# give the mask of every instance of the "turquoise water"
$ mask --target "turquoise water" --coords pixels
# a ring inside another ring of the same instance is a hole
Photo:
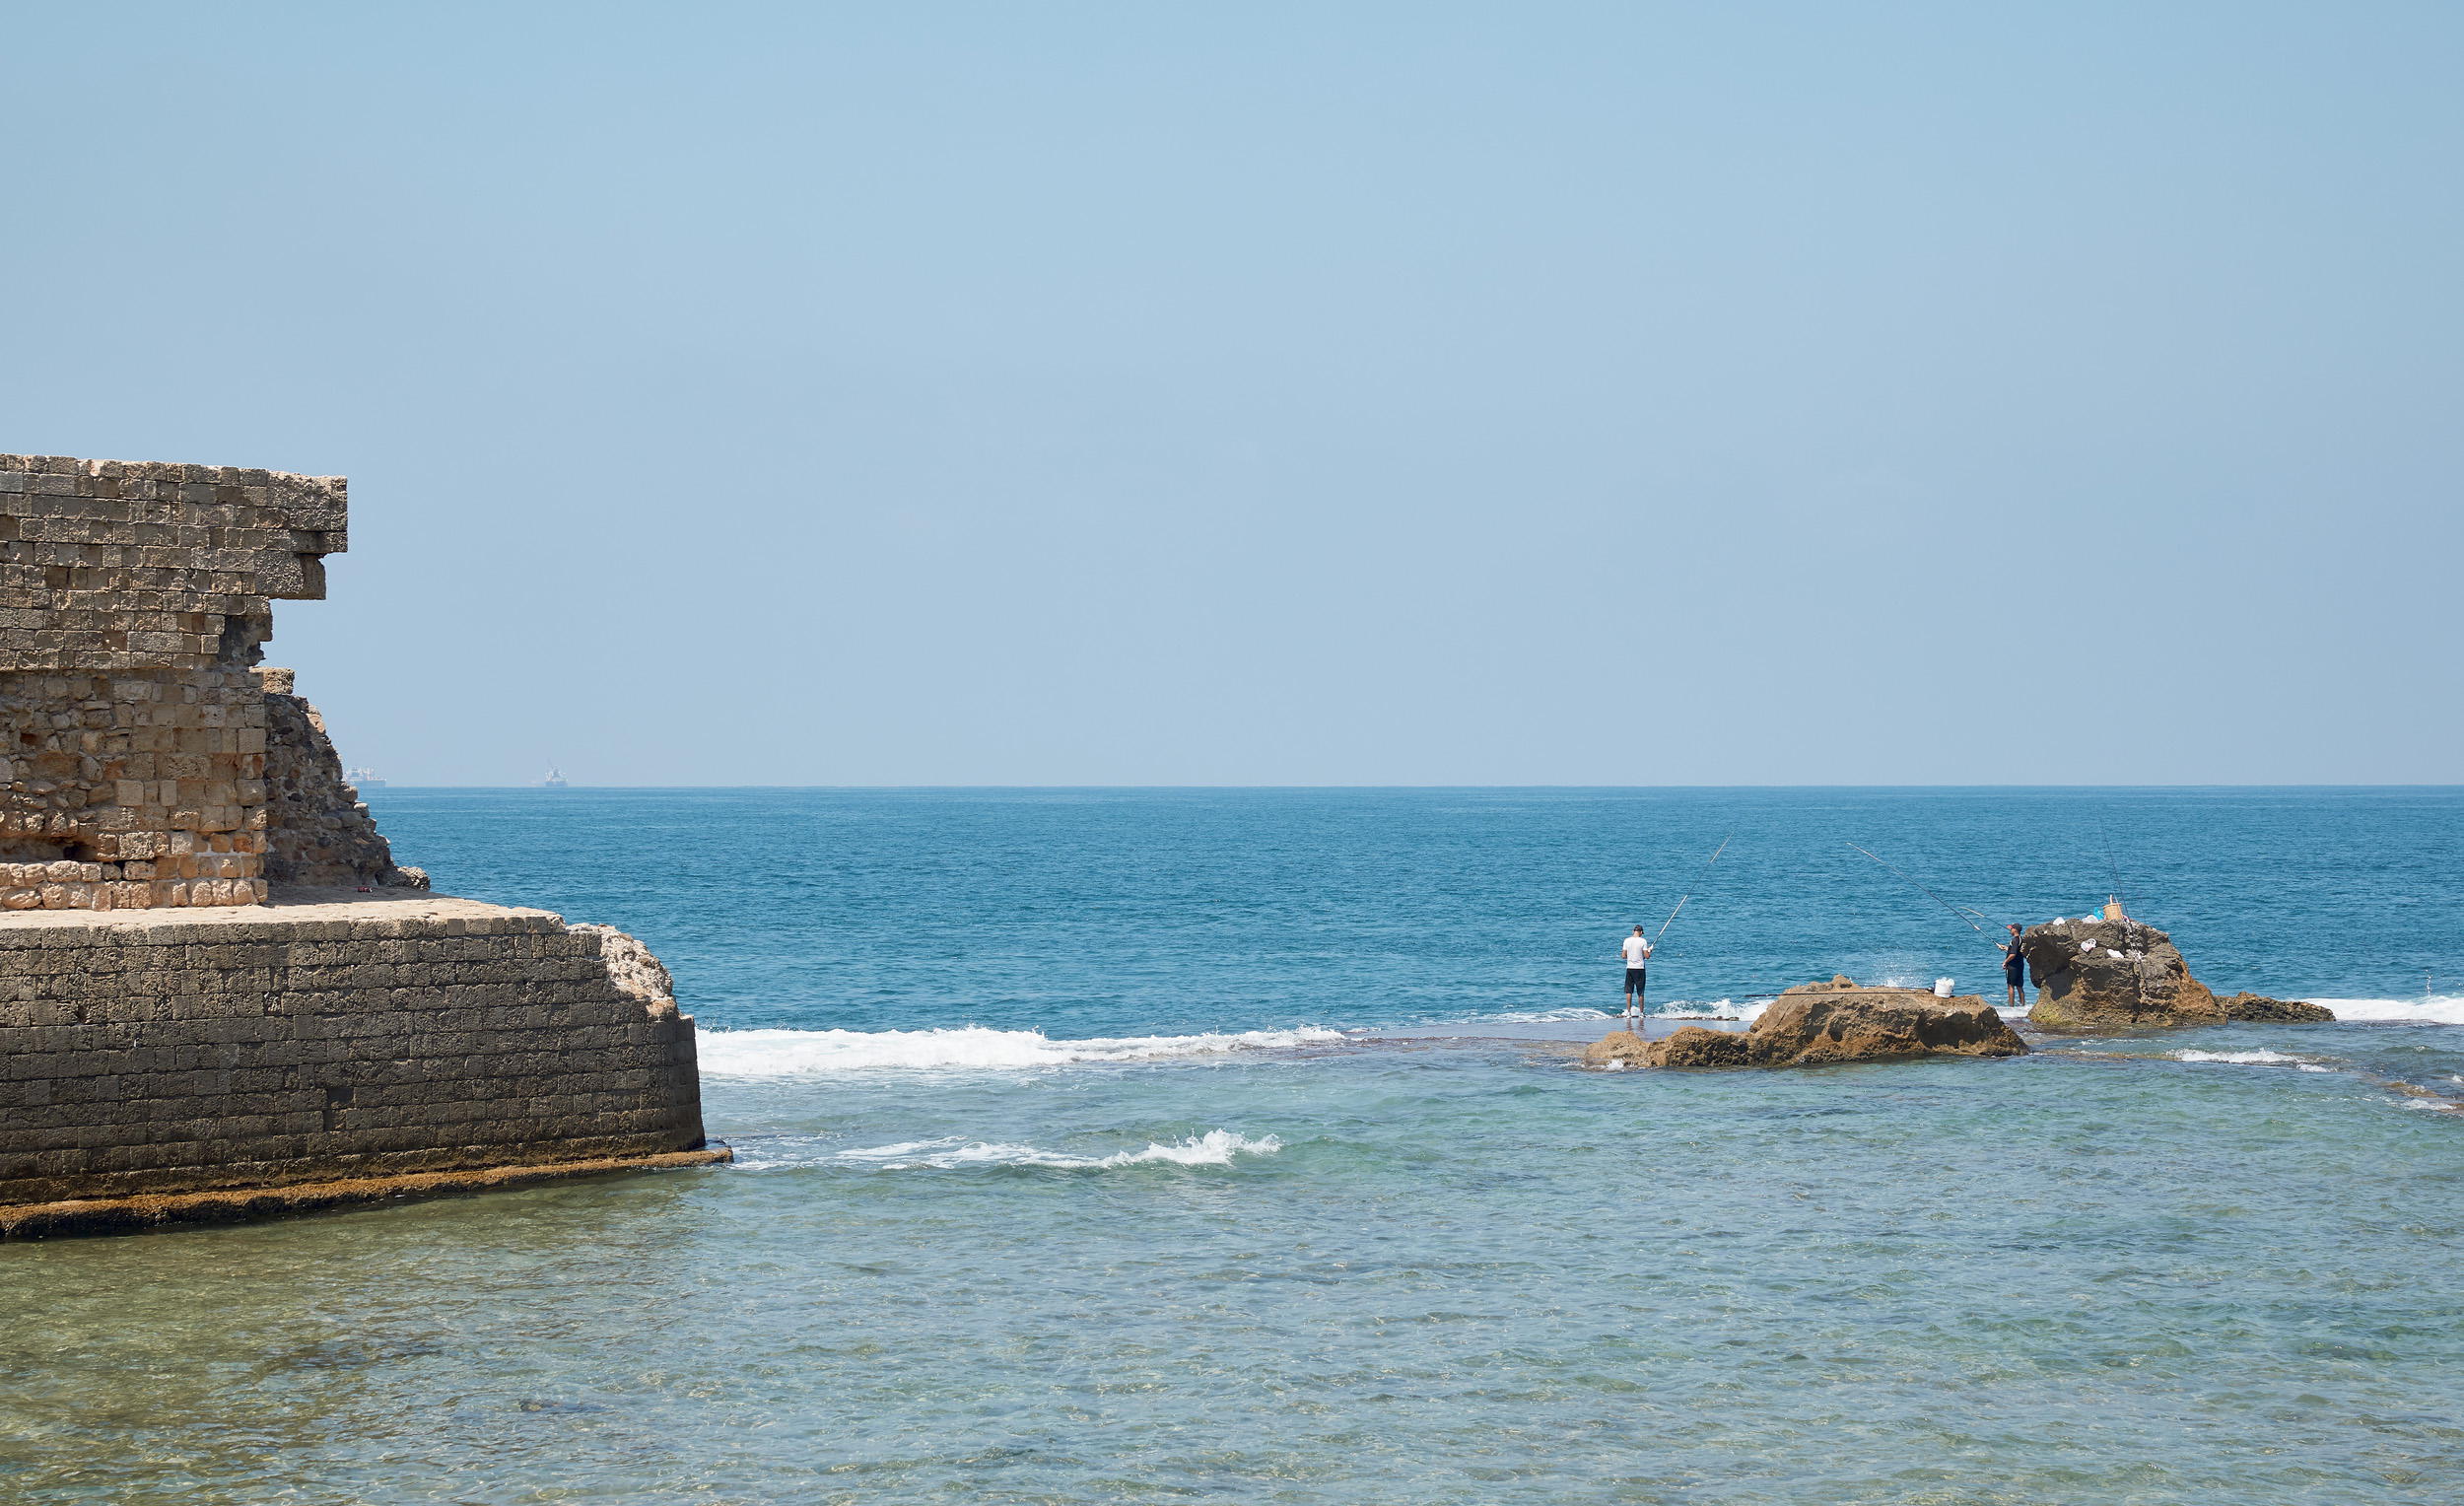
[[[399,852],[455,892],[541,904],[636,929],[666,955],[705,1030],[708,1120],[738,1165],[248,1226],[0,1248],[14,1318],[0,1346],[0,1500],[139,1502],[2449,1502],[2464,1491],[2464,1297],[2456,1282],[2464,1094],[2464,920],[2457,791],[383,791],[376,798]],[[2029,1058],[1745,1074],[1582,1073],[1565,1054],[1616,1000],[1615,937],[1638,917],[1657,924],[1729,831],[1738,839],[1670,932],[1654,994],[1678,1013],[1729,1013],[1807,976],[1993,979],[1974,933],[1841,844],[1865,842],[1954,901],[2019,920],[2081,913],[2118,883],[2217,986],[2334,1000],[2349,1022],[2060,1043]]]

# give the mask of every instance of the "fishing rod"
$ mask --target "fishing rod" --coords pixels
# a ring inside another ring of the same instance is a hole
[[[1870,851],[1850,841],[1849,846],[1890,871],[1952,914],[1980,934],[1990,935],[1982,924],[1977,924],[1979,919],[1991,919],[1967,907],[1955,906]]]
[[[1659,939],[1664,936],[1670,925],[1692,896],[1694,889],[1689,889],[1681,898],[1654,936],[1653,943],[1656,951]],[[1706,863],[1695,881],[1696,890],[1733,839],[1733,832],[1723,840]]]
[[[2121,884],[2110,834],[2101,808],[2095,816],[2108,864],[2108,872],[2112,887],[2111,893],[2114,899],[2122,903],[2127,911],[2128,901]]]

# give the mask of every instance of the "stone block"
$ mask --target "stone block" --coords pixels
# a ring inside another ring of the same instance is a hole
[[[272,1186],[334,1175],[396,1174],[673,1151],[700,1141],[690,1027],[641,982],[665,970],[602,960],[605,931],[571,931],[557,915],[428,896],[418,870],[402,870],[343,774],[321,719],[284,670],[257,665],[275,598],[322,595],[321,557],[347,546],[347,485],[339,478],[182,464],[0,455],[0,719],[18,737],[0,751],[0,1202]]]
[[[0,917],[0,1203],[288,1184],[388,1167],[472,1168],[681,1150],[701,1143],[690,1027],[619,988],[605,963],[576,956],[599,947],[548,916],[404,892],[382,898],[284,903],[258,910],[65,911]]]

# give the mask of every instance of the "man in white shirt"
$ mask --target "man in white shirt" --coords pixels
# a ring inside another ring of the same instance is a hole
[[[1646,964],[1653,950],[1641,924],[1636,924],[1631,934],[1622,943],[1622,953],[1625,965],[1625,1011],[1628,1021],[1628,1028],[1638,1035],[1642,1033],[1646,987]]]

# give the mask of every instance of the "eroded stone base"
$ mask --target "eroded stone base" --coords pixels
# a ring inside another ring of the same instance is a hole
[[[222,1193],[249,1195],[308,1184],[641,1159],[703,1147],[692,1022],[664,993],[665,974],[631,937],[546,913],[409,891],[358,895],[328,890],[281,893],[266,907],[0,913],[0,1206]]]
[[[0,1241],[78,1235],[129,1233],[177,1224],[230,1222],[385,1201],[454,1196],[582,1177],[708,1165],[732,1159],[731,1149],[717,1147],[652,1155],[305,1183],[279,1187],[48,1202],[0,1208]]]

